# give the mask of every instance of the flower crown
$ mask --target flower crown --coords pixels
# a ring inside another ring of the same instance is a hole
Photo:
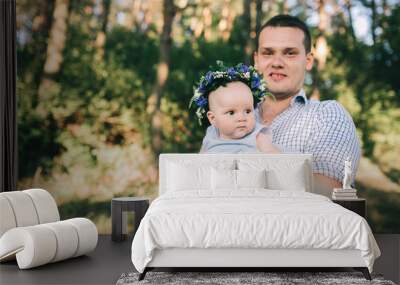
[[[222,61],[217,61],[217,68],[212,71],[208,71],[205,75],[201,77],[197,87],[194,88],[194,94],[189,103],[189,108],[191,108],[193,104],[197,107],[195,112],[201,126],[202,121],[205,117],[208,109],[208,95],[219,87],[231,82],[239,81],[245,83],[251,90],[256,103],[260,101],[266,96],[269,95],[273,96],[267,90],[265,81],[252,66],[248,66],[242,63],[240,63],[233,67],[226,67]]]

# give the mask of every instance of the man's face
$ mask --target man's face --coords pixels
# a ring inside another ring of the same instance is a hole
[[[254,54],[254,60],[256,69],[261,73],[266,81],[269,91],[278,99],[284,99],[297,94],[302,87],[304,82],[305,72],[311,70],[313,62],[313,58],[312,53],[306,54],[305,48],[303,43],[304,37],[303,31],[299,29],[290,27],[266,27],[261,32],[259,36],[259,48]]]
[[[222,86],[210,93],[209,98],[210,110],[207,114],[210,123],[216,127],[219,131],[220,137],[224,139],[240,139],[252,131],[255,126],[255,117],[253,105],[253,96],[248,86],[241,82],[231,82],[225,87]]]

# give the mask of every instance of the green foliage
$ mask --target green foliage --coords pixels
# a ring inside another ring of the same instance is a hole
[[[393,102],[398,107],[400,107],[400,83],[399,79],[400,75],[400,71],[398,67],[400,63],[400,39],[399,35],[400,31],[400,4],[393,8],[390,15],[381,15],[380,24],[384,28],[378,39],[375,49],[373,50],[375,54],[374,58],[375,64],[373,70],[373,75],[379,83],[387,85],[387,88],[396,91],[396,95],[391,102]]]
[[[330,76],[329,81],[323,80],[322,86],[328,86],[324,90],[328,95],[339,91],[354,94],[357,105],[357,112],[353,112],[353,118],[361,133],[364,154],[387,169],[393,169],[399,161],[388,163],[385,153],[392,157],[400,155],[398,146],[400,122],[398,109],[400,105],[400,87],[398,79],[400,75],[399,69],[395,67],[399,62],[400,42],[397,35],[399,31],[400,15],[400,6],[396,5],[390,16],[380,15],[378,21],[385,28],[381,34],[377,36],[373,45],[367,44],[352,37],[348,30],[345,22],[337,22],[336,32],[327,40],[332,51],[329,61],[331,65],[322,76]],[[347,108],[354,108],[354,104],[349,104]],[[341,95],[337,93],[332,96]]]
[[[140,32],[135,32],[129,31],[125,28],[116,26],[107,36],[107,41],[105,47],[105,52],[106,56],[105,61],[109,63],[113,63],[120,68],[130,70],[135,70],[142,81],[147,83],[149,88],[155,80],[155,67],[158,62],[159,52],[158,47],[159,43],[158,39],[153,39],[147,34]]]
[[[44,173],[48,174],[52,167],[54,157],[60,153],[62,149],[61,145],[57,143],[59,132],[54,119],[50,116],[44,121],[36,115],[25,110],[20,110],[18,116],[18,146],[19,168],[19,177],[33,176],[39,167]]]

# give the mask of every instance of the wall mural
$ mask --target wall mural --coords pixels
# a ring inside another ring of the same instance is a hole
[[[153,199],[157,196],[158,171],[157,158],[159,153],[174,152],[199,152],[206,125],[200,127],[194,114],[188,112],[189,101],[193,94],[193,86],[217,59],[230,66],[241,62],[252,65],[256,31],[267,19],[281,12],[297,16],[308,24],[312,33],[316,62],[305,80],[307,96],[314,99],[339,101],[353,117],[362,149],[362,156],[356,178],[357,195],[368,200],[368,220],[375,233],[400,233],[400,80],[399,58],[400,48],[398,28],[400,24],[400,5],[394,1],[378,1],[372,6],[364,1],[276,1],[248,0],[238,1],[178,0],[151,1],[141,0],[71,0],[39,1],[19,0],[17,4],[17,54],[18,74],[17,89],[18,103],[19,189],[43,188],[49,191],[57,201],[63,219],[83,215],[95,221],[100,233],[110,233],[110,199],[119,196],[147,196]]]

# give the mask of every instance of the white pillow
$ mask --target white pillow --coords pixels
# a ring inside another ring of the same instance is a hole
[[[218,169],[214,167],[212,167],[211,172],[211,178],[212,184],[211,188],[214,190],[221,190],[219,189],[228,190],[236,190],[236,184],[237,186],[236,179],[236,170],[230,169]]]
[[[168,163],[168,168],[167,187],[168,191],[183,191],[188,190],[211,189],[211,167],[203,166],[186,165],[174,163]]]
[[[242,188],[267,188],[267,179],[265,170],[250,170],[252,171],[244,170],[240,170],[220,169],[212,168],[211,172],[212,190],[238,190]]]
[[[275,169],[271,169],[267,171],[267,175],[268,187],[269,189],[278,190],[301,191],[306,191],[307,186],[306,181],[305,172],[303,167],[299,167],[290,170],[288,173],[282,170]]]
[[[238,169],[240,170],[236,170],[236,175],[237,187],[238,189],[243,188],[268,188],[266,170],[242,170]]]
[[[287,159],[238,159],[238,170],[266,170],[267,189],[277,190],[304,191],[308,190],[308,178],[309,174],[307,165],[302,161]]]

